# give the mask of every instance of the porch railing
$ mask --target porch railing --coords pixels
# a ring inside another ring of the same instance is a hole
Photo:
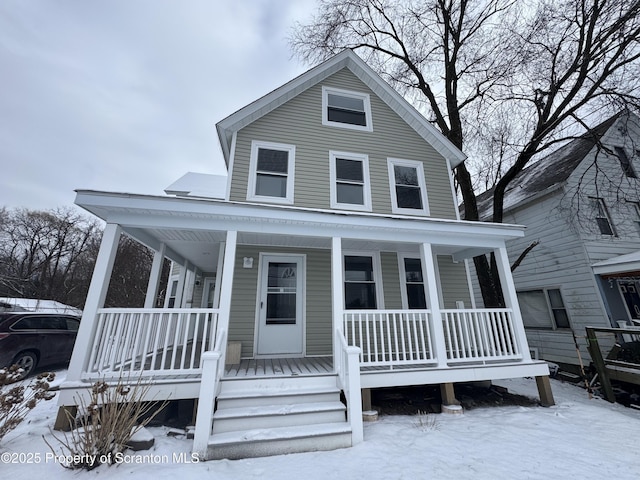
[[[361,350],[360,362],[363,367],[424,364],[434,363],[435,359],[430,328],[430,310],[366,310],[356,311],[352,310],[344,313],[344,334],[349,345],[358,346]]]
[[[442,310],[444,334],[447,347],[447,363],[452,364],[456,363],[496,361],[521,359],[522,355],[513,323],[512,309],[457,309],[455,310]]]
[[[104,375],[110,372],[121,374],[167,374],[178,373],[182,374],[199,373],[202,354],[214,346],[219,311],[215,309],[99,309],[97,313],[97,325],[84,375],[89,376]]]
[[[354,445],[363,441],[363,428],[361,388],[359,363],[360,349],[349,345],[343,333],[337,328],[335,332],[336,337],[339,341],[336,351],[337,358],[335,360],[337,367],[339,387],[343,390],[347,403],[347,417],[352,429],[352,442]]]

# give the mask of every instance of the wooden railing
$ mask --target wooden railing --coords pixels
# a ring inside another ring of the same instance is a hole
[[[512,311],[508,309],[458,309],[454,310],[442,310],[444,335],[447,348],[447,364],[455,363],[480,362],[521,359],[522,356],[512,318]]]
[[[100,309],[97,313],[96,329],[88,360],[83,375],[91,377],[96,375],[123,374],[151,375],[158,374],[181,374],[200,373],[200,363],[204,352],[213,348],[217,327],[218,309]]]
[[[352,310],[344,313],[344,334],[349,345],[357,346],[362,350],[360,359],[362,367],[427,364],[435,362],[435,358],[430,327],[430,312],[426,310]]]

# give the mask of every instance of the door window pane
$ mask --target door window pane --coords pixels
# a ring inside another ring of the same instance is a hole
[[[286,262],[269,262],[268,271],[268,275],[266,325],[283,324],[296,324],[297,302],[297,264]]]

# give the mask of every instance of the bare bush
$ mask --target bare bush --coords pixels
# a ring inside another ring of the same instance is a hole
[[[35,407],[40,400],[50,400],[56,395],[49,391],[50,383],[55,377],[55,373],[42,373],[29,383],[22,382],[18,384],[16,382],[22,378],[22,370],[16,364],[8,368],[4,368],[0,369],[0,441],[8,433],[17,427],[24,419],[27,413]]]
[[[67,417],[73,429],[62,438],[51,433],[58,444],[57,451],[49,442],[45,441],[53,453],[69,459],[67,464],[62,465],[67,468],[91,470],[105,463],[110,465],[116,462],[117,456],[126,450],[132,436],[146,425],[165,407],[168,402],[152,402],[144,401],[152,385],[139,378],[133,382],[121,377],[115,385],[110,385],[104,381],[99,381],[93,384],[88,402],[82,397],[76,399],[80,413],[78,418]]]

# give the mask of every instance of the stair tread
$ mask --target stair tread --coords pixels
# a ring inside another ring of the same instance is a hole
[[[325,388],[319,387],[312,387],[308,388],[300,388],[278,389],[274,388],[252,389],[247,389],[246,391],[232,392],[222,392],[216,397],[219,399],[223,399],[225,400],[238,398],[239,399],[263,397],[281,397],[286,396],[324,394],[334,393],[339,394],[340,390],[336,387],[329,387]]]
[[[209,439],[209,446],[225,444],[242,443],[290,439],[338,434],[351,433],[351,428],[348,422],[341,422],[307,425],[252,429],[237,431],[212,434]]]
[[[226,408],[218,409],[214,414],[214,419],[262,416],[269,416],[306,413],[311,412],[320,412],[340,410],[344,410],[347,408],[341,402],[337,401],[331,402],[300,403],[288,404],[274,404],[254,406]]]

